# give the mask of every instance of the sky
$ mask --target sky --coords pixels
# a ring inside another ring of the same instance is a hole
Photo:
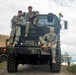
[[[53,13],[57,15],[58,17],[58,13],[61,12],[62,12],[62,13],[64,17],[63,16],[62,20],[67,20],[68,22],[68,30],[67,30],[62,29],[61,31],[61,35],[60,33],[61,37],[61,46],[62,54],[64,54],[64,52],[68,52],[71,57],[72,55],[73,60],[74,59],[76,58],[76,22],[75,24],[76,20],[76,1],[67,3],[68,0],[64,0],[66,2],[64,3],[62,2],[63,0],[59,0],[57,1],[59,2],[54,2],[54,0],[4,0],[0,0],[0,34],[9,35],[11,30],[11,26],[10,23],[11,25],[10,21],[14,15],[17,15],[17,11],[20,10],[24,11],[22,12],[26,12],[28,11],[27,9],[29,5],[33,6],[33,10],[36,11],[36,10],[43,14],[47,13],[46,14],[50,12],[51,13]],[[67,4],[68,6],[65,5]],[[58,0],[55,0],[56,1]]]

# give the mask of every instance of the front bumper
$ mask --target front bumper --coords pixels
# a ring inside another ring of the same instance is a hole
[[[45,50],[40,48],[41,47],[8,47],[7,50],[9,54],[10,52],[10,54],[14,52],[14,53],[21,54],[44,54],[42,55],[46,54],[46,55],[50,54],[49,50]]]

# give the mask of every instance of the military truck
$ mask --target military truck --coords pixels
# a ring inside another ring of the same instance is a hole
[[[7,54],[8,54],[6,50],[6,45],[5,47],[6,43],[6,39],[8,39],[10,37],[6,35],[1,35],[0,33],[0,63],[7,61]]]
[[[25,31],[25,26],[22,26],[21,29],[21,34],[20,39],[17,45],[14,47],[10,46],[12,47],[6,47],[8,54],[7,69],[8,72],[10,73],[17,72],[18,66],[20,64],[28,64],[35,65],[33,64],[37,65],[44,64],[48,64],[51,72],[59,73],[61,69],[61,54],[60,39],[60,31],[62,27],[61,22],[60,24],[62,15],[60,12],[59,16],[58,18],[55,14],[51,13],[47,13],[49,14],[40,14],[38,18],[38,22],[37,25],[35,25],[31,24],[30,27],[28,37],[24,37]],[[49,49],[45,50],[47,49],[42,49],[42,48],[38,46],[39,37],[45,35],[46,33],[50,33],[49,32],[50,27],[54,27],[55,29],[55,33],[57,34],[58,38],[57,46],[56,51],[56,64],[52,64],[52,55],[50,50]],[[65,25],[64,26],[66,30],[67,28],[67,21],[64,21]],[[26,20],[26,16],[24,15],[23,16]]]
[[[0,63],[7,61],[7,56],[8,54],[6,50],[6,47],[0,47]]]

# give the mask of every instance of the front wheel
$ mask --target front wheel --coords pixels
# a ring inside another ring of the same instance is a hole
[[[5,62],[6,61],[7,63],[7,55],[5,54],[1,54],[0,57],[1,62]]]
[[[17,61],[17,57],[13,54],[9,54],[8,56],[7,67],[7,71],[10,73],[17,72],[18,66]]]
[[[59,49],[61,48],[57,49],[56,58],[56,64],[52,64],[52,60],[50,60],[50,68],[51,72],[58,73],[60,72],[61,68],[61,49]],[[52,58],[52,57],[51,56],[51,58]]]

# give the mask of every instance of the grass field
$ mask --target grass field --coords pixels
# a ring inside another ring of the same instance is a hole
[[[6,62],[2,62],[4,63],[0,63],[0,69],[6,66]]]
[[[76,75],[76,64],[74,65],[75,64],[72,65],[67,67],[67,70],[75,75]]]

